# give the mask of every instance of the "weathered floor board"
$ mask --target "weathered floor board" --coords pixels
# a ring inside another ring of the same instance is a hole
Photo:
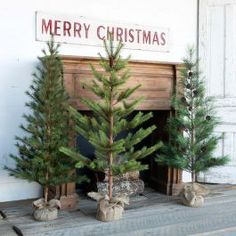
[[[105,236],[109,235],[122,236],[152,236],[165,235],[169,236],[200,235],[215,235],[219,236],[232,235],[236,235],[236,190],[235,186],[211,186],[212,192],[205,202],[204,208],[191,208],[181,205],[178,197],[169,197],[158,193],[148,188],[143,195],[131,199],[131,203],[126,209],[123,219],[115,222],[104,223],[100,222],[95,219],[96,209],[96,202],[84,197],[80,202],[77,209],[70,211],[61,211],[58,219],[50,222],[37,222],[32,219],[31,212],[31,201],[26,201],[7,203],[0,203],[0,208],[6,215],[8,219],[0,219],[0,236],[7,236],[18,235],[13,231],[12,226],[16,226],[21,231],[24,236],[42,236],[46,235],[51,236]]]

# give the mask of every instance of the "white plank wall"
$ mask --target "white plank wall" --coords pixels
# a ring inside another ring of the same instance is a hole
[[[224,93],[224,9],[221,7],[215,6],[217,7],[209,7],[208,12],[207,18],[208,17],[207,27],[209,30],[209,38],[207,41],[207,51],[208,55],[207,62],[207,83],[208,93],[214,96],[219,97],[223,97]]]
[[[236,97],[236,62],[236,29],[236,2],[234,5],[230,4],[231,5],[225,5],[225,97]]]
[[[229,155],[230,161],[226,166],[212,169],[206,173],[202,173],[199,177],[201,181],[213,183],[232,183],[236,184],[236,0],[200,0],[199,31],[199,55],[201,59],[201,68],[205,77],[208,95],[215,97],[216,101],[217,115],[222,119],[222,124],[216,129],[216,133],[222,135],[223,138],[219,144],[215,153],[216,156],[223,155]]]

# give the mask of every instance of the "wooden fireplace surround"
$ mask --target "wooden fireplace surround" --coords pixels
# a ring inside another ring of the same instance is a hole
[[[138,106],[137,110],[146,111],[168,111],[170,116],[173,114],[173,110],[171,110],[170,101],[172,94],[176,89],[176,85],[179,78],[179,71],[180,65],[172,63],[163,63],[139,61],[129,61],[129,67],[131,75],[125,86],[130,87],[140,84],[142,85],[130,98],[130,100],[143,96],[145,100]],[[82,86],[83,82],[89,83],[93,77],[89,64],[93,64],[97,70],[101,70],[98,59],[89,57],[62,56],[64,71],[64,81],[65,87],[70,97],[70,102],[72,106],[81,111],[85,111],[89,109],[79,102],[79,96],[94,99],[98,99],[95,95]],[[153,161],[151,162],[150,181],[150,185],[159,191],[169,195],[174,195],[178,194],[182,186],[182,171],[163,166],[159,166]],[[73,182],[60,187],[60,191],[59,195],[61,196],[63,208],[74,207],[76,202],[75,185]],[[75,145],[73,139],[71,145]]]

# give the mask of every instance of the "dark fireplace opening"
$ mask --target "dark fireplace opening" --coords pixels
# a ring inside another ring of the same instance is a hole
[[[152,111],[153,117],[141,125],[144,129],[154,124],[157,126],[156,130],[150,135],[135,147],[138,149],[144,146],[150,146],[160,141],[164,142],[168,140],[168,133],[166,127],[166,123],[170,113],[170,111],[166,110],[155,110],[157,111]],[[140,172],[140,177],[144,182],[146,186],[152,186],[158,190],[159,183],[155,186],[155,181],[165,182],[162,177],[166,176],[166,171],[165,167],[158,166],[154,160],[157,153],[155,153],[143,159],[142,162],[144,164],[148,164],[149,169]],[[78,175],[87,175],[91,182],[89,183],[76,184],[77,191],[81,192],[96,191],[96,182],[104,179],[105,175],[101,173],[96,173],[86,168],[84,168],[76,171]],[[80,135],[77,135],[76,142],[76,148],[84,155],[91,159],[95,158],[94,157],[94,149],[92,145],[84,138]],[[138,111],[134,111],[127,119],[131,119],[136,115]],[[124,137],[128,133],[124,132],[119,135],[118,139],[119,138]],[[91,115],[91,112],[87,111],[83,111],[82,113],[87,115]],[[146,113],[150,111],[142,111]],[[135,133],[135,130],[131,131]]]

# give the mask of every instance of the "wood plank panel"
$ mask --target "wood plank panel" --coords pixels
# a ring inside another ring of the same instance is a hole
[[[169,108],[170,106],[170,101],[168,101],[165,99],[160,99],[156,100],[146,100],[141,103],[137,108],[137,110],[153,110],[153,111],[158,109],[159,110],[166,110],[168,106]],[[71,101],[71,105],[72,103],[75,108],[76,106],[78,110],[84,111],[88,111],[89,109],[77,99],[72,99]],[[100,100],[96,101],[99,102],[99,101]],[[132,101],[133,100],[129,101],[132,102]]]
[[[206,198],[204,207],[193,209],[183,206],[180,202],[180,198],[165,196],[156,192],[151,189],[145,189],[144,196],[132,197],[129,204],[126,208],[122,219],[118,221],[107,223],[101,223],[95,219],[96,213],[96,202],[90,199],[81,196],[81,201],[74,211],[60,211],[58,219],[51,221],[41,222],[33,220],[32,216],[31,201],[21,203],[22,201],[7,203],[0,203],[0,207],[7,213],[8,221],[0,220],[0,235],[16,236],[12,229],[13,224],[20,229],[23,236],[39,236],[45,235],[56,236],[60,235],[77,236],[88,235],[92,236],[111,235],[129,236],[132,235],[171,235],[179,236],[188,235],[235,235],[236,231],[236,200],[235,202],[236,194],[235,186],[223,185],[207,185],[211,190],[211,194]]]
[[[216,97],[215,105],[216,109],[216,113],[222,122],[215,130],[216,131],[223,135],[223,140],[218,145],[215,155],[228,154],[231,161],[227,165],[220,167],[211,169],[202,175],[202,180],[211,183],[227,183],[236,184],[236,171],[234,135],[236,131],[236,96],[235,92],[236,86],[236,30],[236,0],[205,0],[200,2],[199,29],[199,44],[200,66],[208,86],[208,94]]]
[[[236,97],[235,90],[236,92],[236,44],[235,46],[236,38],[236,4],[228,4],[226,5],[225,6],[225,76],[225,97]]]
[[[208,24],[209,36],[207,44],[209,58],[208,65],[208,69],[206,75],[208,79],[208,95],[218,97],[224,97],[225,90],[224,85],[224,69],[225,71],[224,62],[224,52],[225,48],[224,35],[224,16],[225,18],[224,10],[224,6],[209,6],[208,17],[209,19]]]
[[[141,84],[141,89],[148,90],[146,89],[153,90],[171,90],[172,83],[173,77],[160,77],[156,75],[157,76],[150,77],[152,76],[147,77],[143,76],[137,76],[136,74],[132,74],[132,75],[128,81],[126,82],[125,86],[121,86],[121,88],[135,86]],[[75,80],[75,82],[79,85],[86,83],[87,84],[91,84],[91,82],[93,79],[93,75],[91,74],[85,74],[77,73],[76,75],[72,74],[65,74],[70,78],[65,78],[72,80],[74,76]]]
[[[173,88],[175,84],[175,72],[173,68],[176,68],[171,64],[165,64],[148,62],[133,62],[131,61],[128,66],[130,70],[131,77],[127,82],[121,89],[123,89],[141,84],[141,87],[128,99],[131,101],[141,96],[144,97],[144,101],[136,108],[139,110],[170,110],[170,100],[173,92]],[[90,64],[92,64],[97,70],[102,72],[102,68],[100,67],[98,59],[94,58],[66,57],[63,57],[65,80],[65,86],[69,94],[72,103],[80,110],[89,110],[80,102],[79,97],[83,97],[91,99],[95,99],[99,101],[97,97],[86,88],[83,84],[90,84],[93,78],[93,75],[91,71]]]

